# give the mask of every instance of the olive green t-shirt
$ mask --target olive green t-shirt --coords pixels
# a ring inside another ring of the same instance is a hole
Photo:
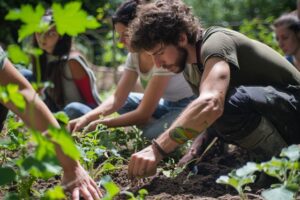
[[[234,87],[242,85],[247,86],[266,86],[270,85],[273,86],[286,87],[289,85],[300,85],[300,72],[282,56],[273,49],[262,43],[251,39],[235,31],[219,27],[211,27],[204,32],[200,55],[202,64],[205,66],[208,59],[212,57],[218,57],[222,58],[230,64],[230,87]],[[199,96],[199,87],[201,76],[197,65],[188,65],[184,72],[185,77],[192,87],[194,92]]]
[[[6,57],[6,54],[0,45],[0,70],[3,69],[4,65],[4,61]]]

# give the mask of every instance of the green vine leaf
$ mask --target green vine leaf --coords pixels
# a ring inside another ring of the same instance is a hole
[[[92,16],[88,16],[88,14],[83,10],[81,10],[81,3],[79,2],[70,2],[64,6],[64,8],[59,4],[55,3],[52,5],[54,21],[55,21],[57,30],[60,35],[62,35],[67,34],[71,36],[75,36],[79,34],[80,33],[85,32],[86,29],[94,29],[99,27],[101,25],[97,22],[96,18]]]
[[[8,84],[7,87],[8,96],[10,100],[11,100],[14,105],[22,111],[24,111],[26,106],[26,104],[25,100],[23,96],[19,91],[19,89],[18,85],[12,84]]]
[[[66,129],[62,128],[59,129],[54,127],[48,128],[49,134],[51,136],[51,140],[60,145],[61,148],[64,153],[68,156],[75,160],[78,160],[80,157],[80,153],[73,141],[73,140],[71,136]]]
[[[38,4],[34,9],[31,5],[27,4],[21,6],[21,9],[17,9],[9,11],[9,12],[5,17],[6,20],[20,20],[24,23],[21,27],[18,32],[19,36],[18,40],[21,41],[28,36],[36,32],[42,32],[48,29],[49,25],[49,23],[43,22],[41,19],[44,14],[45,10],[41,4]]]
[[[20,46],[13,44],[15,45],[9,45],[8,48],[8,56],[13,63],[19,63],[23,64],[28,65],[30,61],[29,58],[26,53],[24,53],[20,47]]]

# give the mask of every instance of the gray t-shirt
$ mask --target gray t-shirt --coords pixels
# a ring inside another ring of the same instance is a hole
[[[4,62],[6,57],[7,57],[5,52],[4,51],[0,45],[0,69],[3,69],[4,67]]]
[[[204,32],[200,55],[202,64],[205,66],[208,59],[212,57],[218,57],[222,58],[229,63],[231,72],[230,87],[234,87],[242,85],[263,86],[271,85],[272,86],[286,87],[289,85],[300,85],[300,72],[295,69],[286,59],[273,49],[262,43],[251,39],[235,31],[219,27],[211,27]],[[195,93],[199,95],[199,88],[201,76],[198,69],[197,65],[189,65],[184,72],[185,77],[191,85]]]
[[[129,53],[127,57],[127,61],[126,61],[124,69],[136,72],[140,78],[141,84],[144,89],[146,88],[148,83],[153,76],[171,76],[170,81],[169,81],[167,86],[163,95],[163,97],[165,100],[174,102],[180,100],[184,98],[190,97],[194,94],[193,93],[189,85],[185,79],[182,73],[176,74],[162,68],[159,68],[155,66],[149,71],[146,73],[141,72],[139,64],[139,60],[138,55],[137,53]]]

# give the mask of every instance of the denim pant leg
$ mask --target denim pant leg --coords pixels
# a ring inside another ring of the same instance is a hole
[[[269,120],[277,129],[286,142],[291,143],[293,138],[295,142],[300,140],[299,134],[300,129],[299,118],[299,112],[297,106],[299,103],[299,97],[295,97],[291,92],[272,87],[258,87],[243,86],[231,89],[226,97],[223,114],[211,127],[215,129],[218,134],[226,140],[234,143],[235,140],[239,140],[249,135],[259,124],[262,116]]]
[[[168,112],[158,119],[154,119],[144,127],[142,128],[143,134],[143,136],[147,138],[148,139],[152,139],[156,138],[161,134],[167,129],[168,129],[173,122],[179,115],[182,111],[184,109],[180,109],[178,108]]]
[[[156,115],[157,117],[149,123],[143,128],[143,136],[144,136],[149,139],[153,139],[158,137],[161,134],[167,129],[168,129],[175,120],[188,104],[196,98],[196,96],[192,96],[192,97],[185,98],[178,101],[177,102],[161,101],[156,110]]]
[[[144,95],[141,93],[139,93],[131,92],[128,97],[126,101],[122,107],[117,111],[120,114],[124,114],[132,111],[136,109],[139,105],[142,100],[142,99]]]
[[[71,120],[79,117],[87,113],[93,109],[88,106],[82,103],[77,102],[73,102],[68,104],[64,107],[64,109],[63,110],[69,118]]]
[[[30,82],[35,82],[36,81],[36,77],[34,75],[32,71],[24,68],[23,68],[18,71]]]

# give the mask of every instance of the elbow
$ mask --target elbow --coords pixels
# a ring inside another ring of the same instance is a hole
[[[198,113],[202,113],[205,117],[207,121],[211,123],[213,122],[217,119],[223,115],[224,111],[224,101],[222,97],[218,95],[205,95],[201,96],[196,100],[192,103],[198,111]]]
[[[224,112],[224,104],[222,100],[219,96],[213,96],[211,97],[206,99],[205,102],[206,108],[205,108],[209,114],[210,118],[213,120],[214,120],[222,116]]]
[[[151,115],[147,114],[150,112],[141,111],[137,110],[137,119],[138,117],[137,122],[137,124],[141,125],[145,124],[149,122],[152,116],[152,113]]]

